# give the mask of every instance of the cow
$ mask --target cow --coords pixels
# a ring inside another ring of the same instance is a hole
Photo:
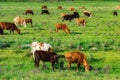
[[[90,12],[86,10],[83,12],[84,15],[88,17],[92,17],[92,16],[91,12]]]
[[[75,8],[72,7],[68,9],[71,11],[75,11]]]
[[[2,28],[0,26],[0,34],[4,34],[4,32]]]
[[[86,10],[87,9],[83,6],[81,6],[80,9],[82,9]]]
[[[47,9],[49,8],[45,5],[44,5],[40,8],[43,9]]]
[[[85,71],[87,72],[90,71],[91,67],[88,63],[87,60],[86,56],[84,56],[86,55],[80,52],[67,52],[69,53],[65,53],[65,59],[67,60],[68,64],[68,69],[70,69],[72,63],[77,63],[77,67],[76,70],[78,71],[79,66],[82,65],[85,67]]]
[[[15,24],[16,25],[20,24],[22,27],[22,24],[25,28],[27,25],[27,23],[30,23],[32,28],[32,19],[30,18],[24,19],[26,18],[22,18],[18,16],[13,19],[13,20]]]
[[[113,16],[118,16],[118,15],[117,11],[114,11],[113,14]]]
[[[63,20],[61,21],[67,20],[65,21],[70,21],[76,18],[79,18],[80,16],[78,12],[73,12],[73,14],[62,14],[62,15]]]
[[[57,9],[62,10],[62,6],[58,6]]]
[[[8,22],[0,22],[0,28],[4,30],[4,29],[9,30],[10,30],[10,35],[12,31],[13,33],[14,35],[14,30],[16,30],[19,35],[20,33],[20,29],[18,29],[16,25],[14,23]]]
[[[35,51],[40,50],[44,51],[53,52],[52,46],[50,44],[41,42],[33,42],[30,44],[31,50],[32,55],[33,53],[33,57],[34,59],[34,55]]]
[[[73,13],[75,16],[75,18],[79,18],[80,16],[78,12],[73,12]]]
[[[86,25],[86,21],[82,18],[76,18],[76,24],[78,25],[82,24],[84,27]]]
[[[29,23],[31,24],[31,27],[33,27],[32,23],[32,19],[30,18],[26,18],[25,21],[26,24]]]
[[[63,18],[62,21],[66,20],[64,21],[70,21],[74,19],[75,17],[75,15],[73,14],[68,14],[62,17]]]
[[[35,51],[35,57],[34,61],[36,69],[37,68],[39,68],[39,64],[40,60],[44,62],[50,62],[52,67],[52,71],[54,71],[54,67],[55,63],[58,63],[58,55],[54,52],[40,51]]]
[[[62,23],[57,23],[56,25],[55,23],[56,31],[57,33],[59,29],[64,31],[69,34],[70,34],[70,29],[68,29],[67,25]]]
[[[26,16],[27,14],[31,14],[34,15],[33,11],[29,9],[28,8],[25,12]]]
[[[41,14],[48,14],[49,15],[50,14],[48,10],[43,10],[42,9]]]

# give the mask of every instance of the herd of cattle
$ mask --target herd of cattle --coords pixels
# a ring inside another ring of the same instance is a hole
[[[20,25],[26,27],[28,22],[29,23],[30,23],[33,28],[33,23],[32,25],[33,22],[31,18],[23,18],[18,16],[13,19],[13,23],[11,22],[0,22],[0,34],[4,34],[4,30],[7,29],[5,30],[10,30],[10,34],[12,30],[13,34],[15,29],[19,35],[20,33],[20,29],[19,29],[16,27]],[[81,19],[79,13],[74,9],[76,8],[70,8],[69,10],[73,12],[73,14],[71,14],[61,13],[62,21],[70,21],[75,19],[76,20],[76,24],[78,25],[82,24],[84,27],[86,25],[86,21],[82,18]],[[60,29],[66,32],[66,33],[70,33],[70,29],[68,29],[67,25],[63,23],[57,23],[55,27],[56,27],[56,31],[58,31],[58,29]],[[50,15],[50,13],[47,6],[45,5],[44,5],[40,8],[42,8],[41,13],[42,14],[46,14]],[[83,6],[79,8],[81,9],[85,9],[85,11],[83,12],[85,16],[91,17],[92,16],[91,12],[87,11],[85,7]],[[34,15],[34,14],[33,10],[29,9],[28,9],[26,10],[25,11],[25,15],[29,15],[28,14]],[[62,6],[58,6],[58,8],[56,8],[62,10],[63,9]],[[66,30],[67,29],[69,30]]]
[[[38,68],[39,66],[40,60],[44,62],[49,62],[47,61],[51,62],[52,69],[54,72],[54,64],[59,62],[58,61],[58,59],[62,56],[55,54],[57,53],[53,52],[52,46],[50,44],[41,42],[32,42],[31,45],[31,52],[33,55],[35,66],[36,67]],[[9,22],[0,22],[0,34],[4,34],[4,29],[9,30],[10,30],[10,33],[13,32],[13,34],[15,29],[19,35],[21,33],[20,29],[17,28],[18,24],[19,25],[26,27],[28,22],[29,24],[30,22],[31,26],[33,26],[32,24],[32,20],[33,19],[29,18],[26,19],[18,16],[13,19],[14,22],[13,23]],[[85,71],[89,71],[91,70],[91,66],[88,64],[86,56],[82,53],[80,52],[76,52],[72,51],[74,52],[69,52],[64,55],[61,55],[67,60],[68,64],[68,68],[72,67],[71,66],[71,63],[77,63],[77,70],[80,65],[83,65],[85,67]],[[73,12],[72,14],[67,14],[63,13],[61,14],[62,20],[63,21],[70,21],[74,19],[76,20],[76,24],[78,25],[82,24],[84,26],[86,25],[86,21],[82,18],[81,19],[79,13],[74,9],[76,8],[70,8],[69,10]],[[70,30],[67,26],[66,24],[62,23],[58,23],[56,24],[55,25],[55,26],[57,33],[59,29],[60,29],[64,31],[69,34],[70,34]],[[50,13],[47,6],[45,5],[41,7],[42,9],[41,14],[46,14],[50,15]],[[87,11],[85,7],[83,6],[81,7],[80,8],[80,9],[84,9],[85,11],[83,12],[85,16],[89,17],[93,17],[92,16],[91,12]],[[29,14],[34,15],[34,12],[31,10],[26,10],[25,13],[25,15]],[[63,9],[62,6],[58,6],[58,8],[56,8],[61,10]],[[118,15],[116,11],[115,12],[114,10],[113,15],[117,16]]]
[[[52,67],[53,72],[54,70],[54,66],[56,62],[58,65],[58,59],[61,58],[65,58],[68,63],[68,69],[70,69],[72,63],[77,63],[77,67],[76,70],[78,71],[79,66],[82,65],[85,67],[85,71],[87,72],[91,70],[93,68],[88,64],[86,56],[82,53],[80,52],[73,52],[75,51],[71,52],[65,53],[65,55],[57,55],[53,50],[51,45],[47,43],[39,42],[32,42],[30,46],[31,46],[31,54],[33,54],[34,61],[35,63],[35,67],[38,68],[39,68],[39,64],[41,60],[42,61],[44,62],[43,66],[44,64],[45,66],[45,62],[50,62]],[[61,68],[63,68],[62,66]]]

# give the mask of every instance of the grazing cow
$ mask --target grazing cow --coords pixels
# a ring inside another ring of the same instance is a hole
[[[58,6],[57,9],[62,10],[62,6]]]
[[[92,14],[88,11],[85,10],[83,13],[84,15],[88,17],[92,17]]]
[[[73,12],[73,14],[66,14],[62,13],[62,16],[63,20],[61,21],[67,20],[65,21],[69,20],[70,21],[76,18],[79,18],[80,17],[78,12]]]
[[[0,26],[2,30],[3,29],[10,30],[10,34],[12,30],[13,33],[14,35],[14,30],[16,30],[18,34],[20,34],[20,30],[18,29],[14,23],[6,22],[0,22]]]
[[[114,11],[113,14],[113,16],[118,16],[118,15],[117,11]]]
[[[33,11],[29,9],[25,11],[26,16],[27,14],[31,14],[34,15]]]
[[[0,34],[4,34],[4,32],[2,28],[0,26]]]
[[[43,10],[42,9],[41,14],[48,14],[49,15],[50,14],[48,10]]]
[[[27,25],[25,24],[30,23],[32,27],[32,19],[30,18],[27,19],[19,17],[20,16],[18,16],[14,18],[14,22],[16,25],[19,24],[22,26],[22,24],[25,28]]]
[[[50,44],[41,42],[32,42],[30,46],[31,48],[31,52],[33,55],[33,59],[34,57],[34,55],[35,51],[40,50],[44,51],[53,52],[52,46]]]
[[[87,59],[85,55],[83,53],[79,52],[69,52],[65,54],[65,57],[68,62],[68,69],[70,69],[71,65],[71,63],[77,63],[77,69],[76,70],[78,71],[79,66],[82,65],[86,68],[85,69],[86,72],[90,70],[91,67],[90,66],[87,61]]]
[[[43,9],[47,9],[49,8],[45,5],[44,5],[40,8]]]
[[[82,18],[76,18],[76,24],[78,25],[82,24],[84,27],[86,25],[86,21]]]
[[[60,29],[64,31],[69,34],[70,34],[70,30],[68,28],[66,24],[58,23],[56,24],[55,25],[57,33],[59,28]]]
[[[71,11],[75,11],[75,8],[72,7],[68,9]]]
[[[67,20],[65,21],[70,21],[74,19],[75,17],[75,15],[73,14],[68,14],[62,17],[64,19],[61,21]]]
[[[32,19],[31,18],[27,18],[26,20],[25,18],[25,22],[26,24],[29,23],[31,24],[31,27],[33,27],[32,23]]]
[[[51,62],[52,69],[54,72],[54,64],[57,63],[58,63],[58,55],[57,54],[53,52],[41,51],[35,51],[35,62],[34,60],[35,64],[35,67],[38,68],[39,68],[39,64],[40,60],[44,62]]]

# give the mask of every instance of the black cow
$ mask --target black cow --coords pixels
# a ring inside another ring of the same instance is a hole
[[[49,15],[50,14],[48,10],[43,10],[42,9],[41,14],[48,14]]]
[[[44,62],[51,62],[52,69],[54,72],[54,64],[57,63],[58,63],[58,55],[57,54],[53,52],[41,51],[35,51],[35,55],[34,53],[35,57],[35,62],[34,60],[35,64],[35,67],[38,68],[39,66],[39,64],[40,60]]]
[[[4,32],[2,28],[0,26],[0,34],[4,34]]]
[[[75,16],[75,18],[79,18],[80,16],[78,12],[73,12],[73,13]]]
[[[113,14],[114,16],[118,16],[118,15],[117,11],[114,11]]]

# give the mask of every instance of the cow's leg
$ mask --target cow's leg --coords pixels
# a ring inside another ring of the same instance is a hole
[[[46,69],[47,68],[45,64],[45,62],[43,62],[43,64],[42,69]]]
[[[54,70],[54,66],[55,62],[52,61],[51,63],[52,69],[53,72]]]
[[[39,64],[40,60],[39,61],[36,57],[34,61],[35,63],[35,67],[38,68],[39,68]]]
[[[79,62],[78,61],[76,70],[77,72],[80,66]]]
[[[70,69],[71,65],[71,61],[69,61],[68,64],[68,69]]]
[[[56,27],[56,32],[58,32],[58,29]]]

